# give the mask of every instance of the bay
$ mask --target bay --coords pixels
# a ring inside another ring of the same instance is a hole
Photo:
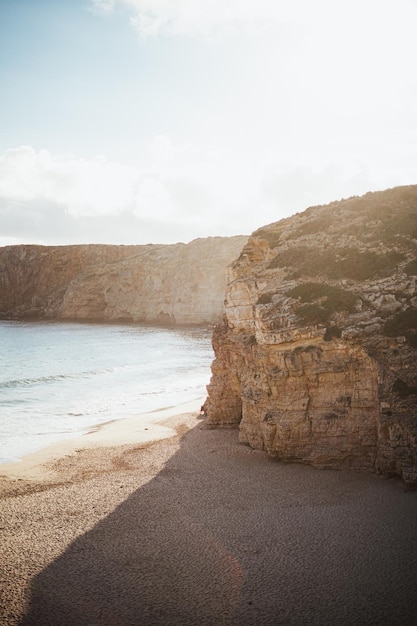
[[[101,423],[170,407],[177,407],[181,412],[181,405],[204,397],[210,377],[210,367],[213,357],[210,329],[201,328],[171,329],[132,325],[21,321],[0,321],[0,463],[12,462],[51,443],[78,435]]]

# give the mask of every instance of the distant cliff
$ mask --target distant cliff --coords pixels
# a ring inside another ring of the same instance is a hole
[[[302,213],[257,230],[229,270],[224,322],[215,329],[213,340],[216,357],[206,403],[209,426],[239,426],[241,441],[283,459],[307,462],[318,467],[343,467],[367,469],[401,477],[410,485],[417,485],[417,186],[396,188],[310,208]]]
[[[237,258],[248,237],[238,236],[227,238],[216,237],[195,240],[188,244],[128,246],[106,245],[53,246],[21,245],[0,248],[0,316],[4,318],[39,318],[105,321],[126,321],[168,325],[204,324],[218,322],[222,315],[226,281],[225,267]]]

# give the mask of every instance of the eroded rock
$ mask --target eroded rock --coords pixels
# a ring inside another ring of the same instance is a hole
[[[188,244],[131,246],[90,245],[49,247],[25,245],[0,248],[0,315],[4,318],[42,318],[111,321],[131,321],[165,325],[210,324],[218,322],[222,315],[226,278],[226,266],[238,256],[248,237],[237,236],[228,238],[217,237],[195,240]]]
[[[213,364],[206,405],[209,426],[239,426],[241,441],[283,459],[302,461],[321,467],[349,467],[378,471],[388,476],[399,474],[407,484],[416,485],[417,451],[417,215],[417,186],[393,189],[316,207],[256,231],[229,270],[224,322],[215,331],[213,341],[216,358]]]

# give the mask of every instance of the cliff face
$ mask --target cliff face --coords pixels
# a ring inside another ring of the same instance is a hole
[[[392,189],[317,207],[257,230],[229,270],[224,322],[216,328],[213,338],[215,356],[206,404],[209,426],[239,426],[241,441],[282,459],[304,461],[319,467],[347,467],[374,470],[390,475],[400,475],[409,485],[417,485],[417,186]]]
[[[0,248],[0,315],[4,318],[42,318],[146,322],[166,325],[212,323],[218,322],[222,315],[226,281],[225,267],[237,257],[247,241],[247,237],[218,238],[197,239],[189,244],[135,246],[90,245],[49,247],[25,245]]]

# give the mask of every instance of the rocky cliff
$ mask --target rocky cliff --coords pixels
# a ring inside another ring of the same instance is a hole
[[[252,235],[239,257],[229,269],[224,321],[216,327],[213,338],[215,356],[206,404],[208,426],[239,426],[241,441],[281,459],[306,462],[319,467],[346,467],[378,471],[388,476],[399,475],[410,485],[417,485],[417,185],[392,189],[310,208],[302,213],[260,229]]]
[[[239,255],[248,238],[239,236],[227,238],[216,237],[196,240],[188,244],[132,246],[88,245],[51,247],[31,245],[8,246],[0,249],[0,316],[4,318],[39,318],[116,321],[126,321],[172,325],[215,323],[221,319],[226,281],[225,267]]]

